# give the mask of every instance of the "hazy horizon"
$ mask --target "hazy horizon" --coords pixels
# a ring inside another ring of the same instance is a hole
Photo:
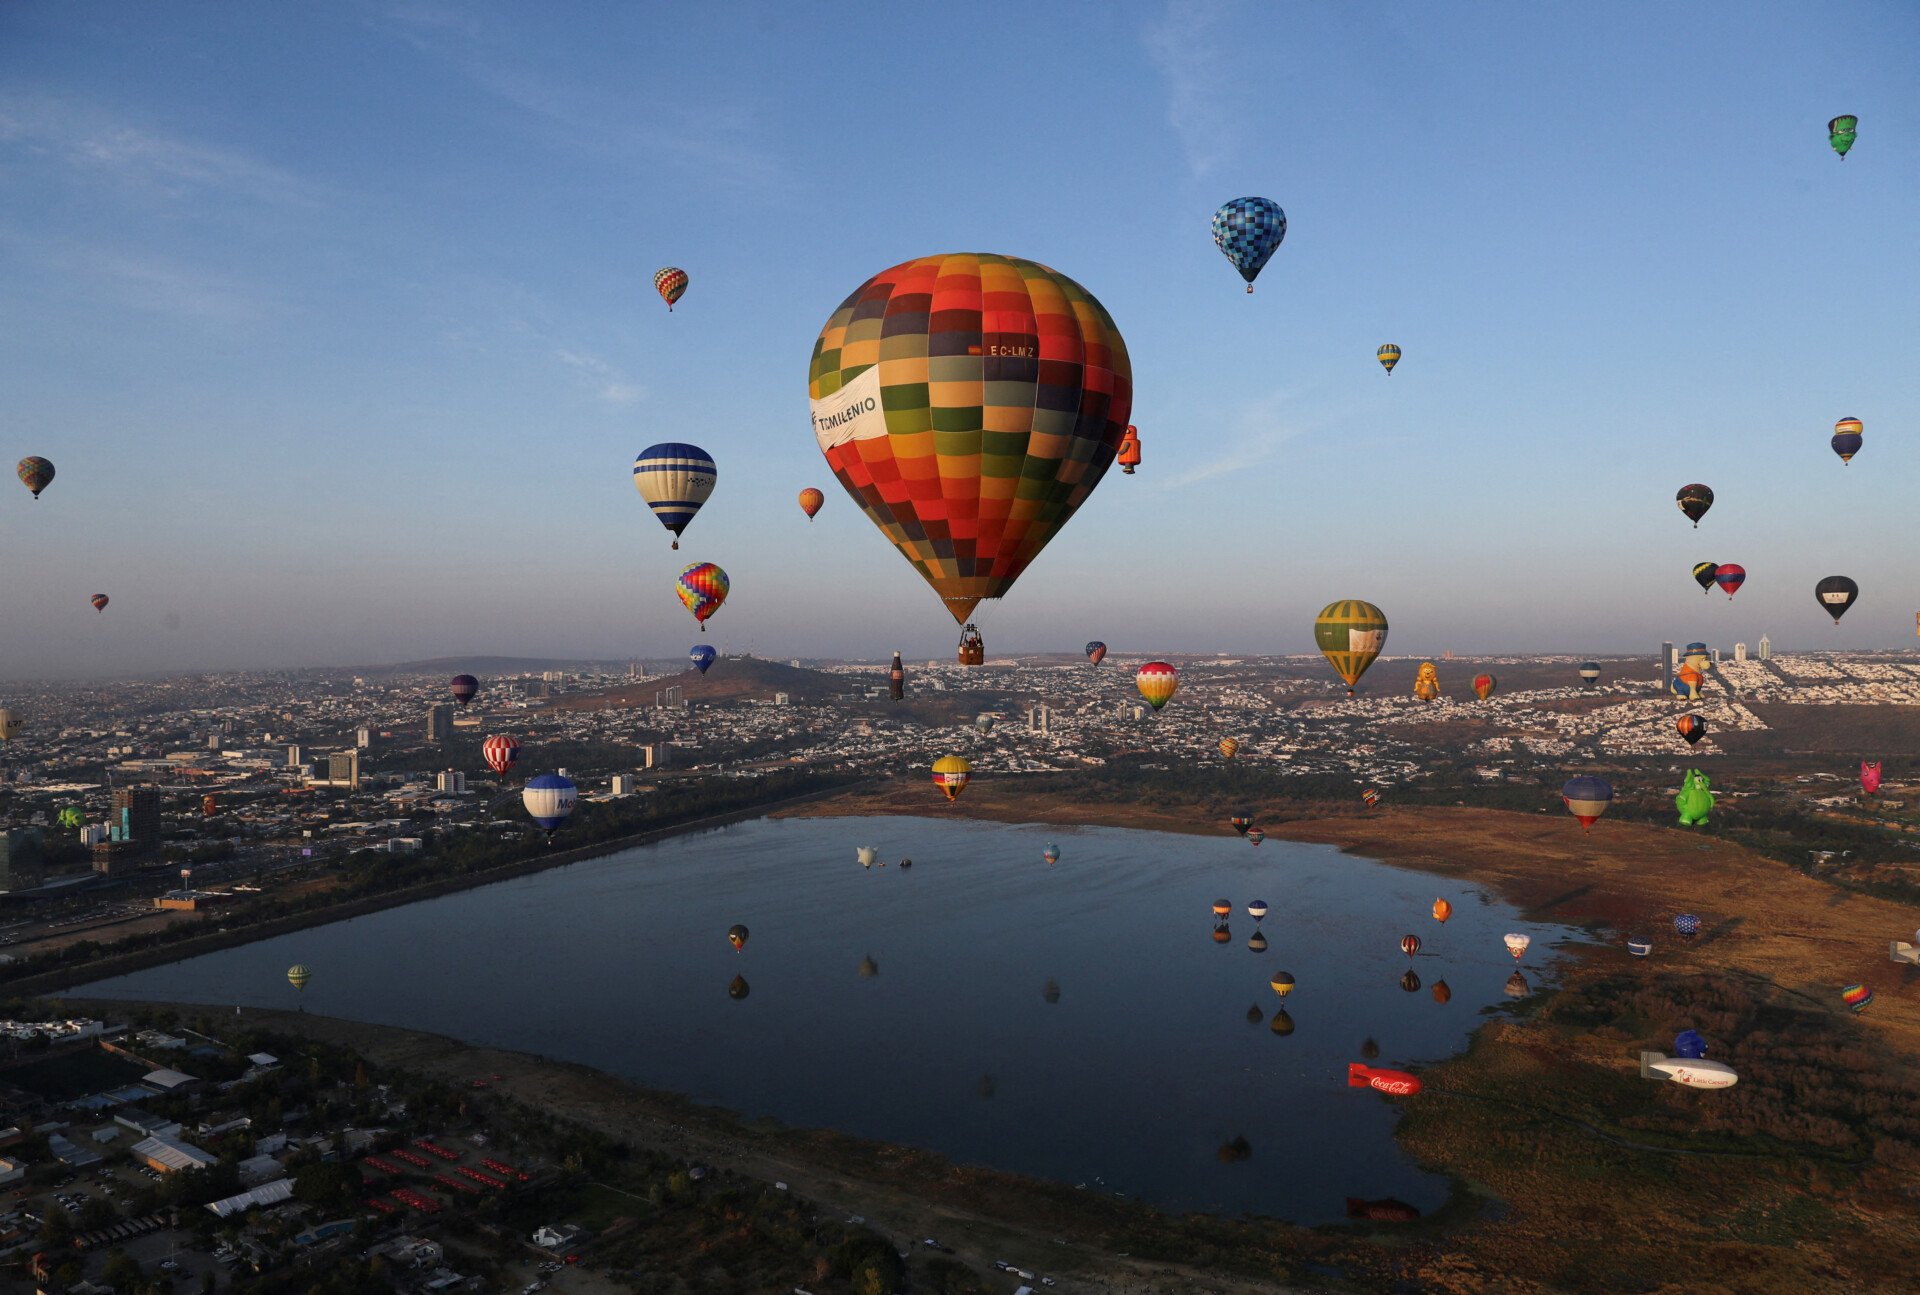
[[[1511,5],[1277,12],[1224,0],[1119,5],[1089,25],[1077,10],[981,9],[970,25],[1018,35],[978,43],[937,93],[915,55],[953,39],[941,12],[637,7],[549,13],[404,0],[315,8],[25,3],[0,8],[0,420],[6,454],[48,456],[60,473],[42,499],[0,489],[8,578],[0,677],[101,678],[485,655],[616,660],[680,656],[692,642],[769,657],[951,658],[957,627],[830,476],[807,425],[806,358],[828,313],[870,274],[915,255],[968,248],[1032,257],[1080,281],[1107,306],[1131,348],[1144,465],[1107,479],[983,626],[989,657],[1108,642],[1115,652],[1308,654],[1321,605],[1360,596],[1385,608],[1392,654],[1650,654],[1661,640],[1871,651],[1912,645],[1920,550],[1907,530],[1920,380],[1900,357],[1920,279],[1907,247],[1920,205],[1920,9],[1880,2],[1833,14],[1778,4],[1723,17],[1642,3],[1584,12]],[[675,552],[630,485],[634,453],[659,440],[693,440],[719,460],[719,487]],[[1251,297],[1208,236],[1213,209],[1244,193],[1278,200],[1291,227]],[[705,559],[729,570],[733,594],[702,636],[670,591],[681,565]],[[1742,562],[1750,579],[1733,603],[1688,578],[1695,561]],[[1844,572],[1863,592],[1838,628],[1814,602],[1814,581]],[[1865,448],[1844,468],[1826,442],[1838,417],[1865,420]],[[651,290],[652,271],[677,264],[692,284],[671,314]],[[1692,480],[1719,496],[1697,531],[1672,500]],[[1857,113],[1860,140],[1844,163],[1826,145],[1825,122]],[[810,524],[793,497],[812,484],[828,501]],[[1405,352],[1390,379],[1373,359],[1382,342]]]

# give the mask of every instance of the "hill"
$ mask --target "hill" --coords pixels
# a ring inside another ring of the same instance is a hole
[[[671,687],[680,687],[687,701],[772,700],[777,692],[786,692],[796,701],[818,701],[842,696],[858,687],[854,679],[749,656],[720,656],[704,675],[691,667],[679,673],[613,689],[569,695],[554,699],[547,709],[558,711],[629,709],[653,706],[656,695]],[[885,686],[885,667],[875,667],[870,683]]]

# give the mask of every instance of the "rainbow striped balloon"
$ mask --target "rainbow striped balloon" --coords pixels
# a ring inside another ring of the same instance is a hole
[[[1141,666],[1136,675],[1136,684],[1143,697],[1155,711],[1161,709],[1177,690],[1178,684],[1176,667],[1166,662],[1154,661]]]
[[[653,275],[654,286],[671,311],[674,304],[685,294],[690,278],[685,271],[676,267],[663,267]]]
[[[1862,1012],[1873,1000],[1874,996],[1872,988],[1864,984],[1854,984],[1842,988],[1841,995],[1843,1002],[1855,1013]]]
[[[702,562],[687,566],[680,574],[676,583],[676,593],[682,602],[700,624],[704,633],[704,623],[724,602],[729,593],[730,583],[727,574],[713,562]]]

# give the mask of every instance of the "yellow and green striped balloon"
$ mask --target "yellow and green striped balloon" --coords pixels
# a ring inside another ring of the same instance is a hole
[[[1388,623],[1382,611],[1376,606],[1363,600],[1348,599],[1334,602],[1322,609],[1315,621],[1315,637],[1317,645],[1347,686],[1348,696],[1353,695],[1355,684],[1381,652],[1387,637]]]

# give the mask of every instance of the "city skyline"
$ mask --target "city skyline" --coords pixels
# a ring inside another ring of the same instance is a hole
[[[1311,653],[1313,614],[1334,598],[1367,597],[1390,619],[1389,653],[1631,653],[1660,638],[1853,651],[1911,646],[1916,552],[1900,531],[1920,385],[1885,349],[1906,332],[1920,269],[1899,256],[1920,195],[1920,117],[1910,87],[1920,16],[1898,4],[1863,5],[1843,25],[1785,7],[1761,8],[1739,27],[1643,5],[1583,16],[1504,9],[1249,21],[1250,5],[1126,5],[1091,32],[1068,16],[1019,11],[1014,47],[978,50],[949,98],[921,111],[923,69],[888,52],[937,45],[941,18],[859,7],[824,22],[778,11],[674,12],[670,34],[645,9],[527,19],[506,8],[356,5],[315,12],[18,4],[0,14],[0,280],[0,420],[12,455],[45,454],[60,471],[42,499],[0,494],[10,573],[0,676],[17,679],[367,665],[469,654],[594,659],[675,657],[694,641],[770,657],[947,658],[957,633],[932,594],[830,477],[806,424],[806,357],[827,314],[868,275],[916,254],[972,248],[1037,258],[1088,287],[1130,343],[1144,460],[1137,476],[1110,475],[999,608],[982,609],[989,658],[1107,641],[1117,653]],[[641,447],[682,439],[714,453],[720,484],[675,554],[629,483]],[[1215,206],[1249,192],[1279,201],[1291,230],[1250,298],[1206,232]],[[702,636],[670,592],[681,565],[706,559],[730,571],[733,593]],[[1741,561],[1751,578],[1732,604],[1687,579],[1697,560]],[[1860,581],[1860,604],[1835,628],[1811,594],[1832,573]],[[1719,497],[1696,531],[1677,512],[1673,491],[1698,479]],[[1865,420],[1865,449],[1844,468],[1826,441],[1841,416]],[[685,266],[692,285],[670,315],[650,285],[662,265]],[[1825,121],[1856,112],[1861,137],[1844,163],[1825,146]],[[812,523],[793,500],[808,485],[828,496]],[[1389,380],[1373,359],[1386,341],[1405,353]],[[1072,51],[1035,76],[1036,50]]]

